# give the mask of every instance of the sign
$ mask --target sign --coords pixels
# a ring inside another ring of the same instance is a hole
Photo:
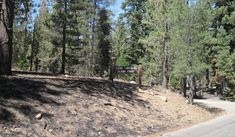
[[[114,72],[119,73],[134,73],[135,71],[135,67],[123,66],[115,66],[114,68]]]
[[[109,79],[113,82],[111,83],[115,82],[113,81],[115,77],[115,74],[122,73],[135,73],[136,77],[136,82],[137,82],[139,87],[141,88],[142,84],[142,76],[143,70],[144,70],[142,66],[140,65],[134,67],[130,66],[117,66],[113,65],[116,64],[116,58],[112,58],[112,61],[110,67],[110,72]]]
[[[110,79],[113,83],[113,80],[115,76],[114,74],[123,73],[135,73],[136,75],[136,82],[137,82],[139,87],[141,88],[142,82],[142,77],[143,67],[140,65],[134,67],[126,66],[114,66],[112,67],[111,65],[110,75]]]

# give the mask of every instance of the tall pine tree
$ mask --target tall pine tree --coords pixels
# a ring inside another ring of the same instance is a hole
[[[14,0],[0,0],[0,75],[3,74],[7,75],[11,74],[12,52],[12,47],[13,33],[13,29],[14,11]]]

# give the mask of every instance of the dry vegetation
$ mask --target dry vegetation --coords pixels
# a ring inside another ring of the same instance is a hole
[[[8,137],[66,137],[128,137],[143,136],[164,131],[175,129],[210,119],[219,114],[205,109],[197,105],[193,106],[187,104],[185,99],[174,93],[166,92],[160,88],[156,88],[143,90],[138,90],[136,85],[120,81],[116,81],[114,85],[106,80],[98,78],[67,77],[61,76],[57,77],[49,76],[23,75],[18,75],[9,77],[0,77],[0,130],[1,136]],[[169,102],[164,102],[160,97],[167,96]],[[43,118],[36,118],[35,116],[41,113]]]

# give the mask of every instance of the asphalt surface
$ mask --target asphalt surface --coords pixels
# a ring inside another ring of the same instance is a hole
[[[218,108],[223,109],[226,111],[226,114],[220,117],[214,119],[207,122],[198,124],[194,126],[177,131],[165,134],[163,137],[235,137],[235,104],[234,102],[230,102],[217,100],[212,99],[208,99],[206,100],[195,100],[195,102],[201,103],[206,105],[210,107],[214,107]]]

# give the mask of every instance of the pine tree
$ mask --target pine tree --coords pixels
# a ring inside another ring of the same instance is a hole
[[[140,42],[141,37],[145,35],[145,27],[143,26],[142,25],[143,16],[145,12],[144,3],[145,5],[146,0],[127,0],[123,3],[122,7],[124,11],[123,16],[125,18],[123,18],[126,24],[127,31],[126,32],[126,39],[129,39],[125,42],[127,42],[126,55],[125,55],[130,63],[132,65],[139,64],[141,59],[143,56],[145,51],[142,44]]]
[[[16,9],[15,11],[14,26],[13,49],[13,67],[16,69],[24,70],[28,70],[30,67],[30,46],[32,42],[32,27],[33,29],[32,15],[34,11],[33,1],[31,0],[27,0],[25,1],[21,0],[17,0],[15,4]]]
[[[111,23],[109,17],[109,11],[107,9],[103,8],[101,8],[98,13],[99,18],[98,22],[97,22],[99,26],[98,27],[98,35],[99,33],[98,40],[99,62],[100,76],[103,76],[105,71],[108,72],[110,64],[111,54],[110,56],[111,48],[110,36],[111,32]]]
[[[234,38],[235,30],[235,25],[234,21],[235,17],[235,5],[233,1],[231,0],[226,0],[222,1],[215,1],[214,5],[215,5],[214,13],[215,13],[214,19],[212,23],[211,30],[212,32],[211,41],[207,43],[211,44],[209,48],[210,52],[209,57],[209,62],[211,63],[212,75],[214,78],[214,82],[219,83],[217,86],[221,87],[220,90],[219,94],[223,94],[222,93],[224,89],[224,83],[226,82],[233,91],[234,87],[235,76],[234,71],[235,73],[234,66],[234,61],[235,37]]]
[[[173,1],[167,0],[153,1],[155,0],[148,0],[146,3],[146,7],[147,11],[145,15],[145,19],[141,22],[145,25],[149,27],[148,30],[149,30],[148,35],[141,41],[145,44],[146,50],[148,54],[146,54],[145,59],[152,61],[154,61],[146,65],[146,67],[151,67],[153,71],[154,72],[149,72],[149,75],[153,75],[157,78],[151,78],[150,82],[155,81],[159,82],[160,81],[161,81],[164,88],[168,88],[169,78],[169,59],[170,37],[170,31],[172,20],[171,21],[172,13],[172,9]],[[162,78],[159,77],[159,74],[162,74]]]
[[[58,72],[58,64],[55,63],[58,62],[59,58],[59,57],[55,55],[58,54],[56,47],[53,46],[53,44],[52,37],[58,34],[50,29],[49,28],[51,24],[50,19],[49,21],[50,17],[49,11],[46,0],[42,0],[40,4],[39,14],[37,16],[35,20],[34,26],[33,37],[33,41],[31,45],[31,52],[30,57],[31,61],[31,67],[32,69],[34,65],[34,70],[37,71],[45,71]]]
[[[87,0],[83,1],[72,1],[68,0],[66,3],[66,7],[67,11],[65,12],[61,12],[60,13],[61,9],[65,9],[65,1],[61,2],[62,1],[56,1],[52,15],[53,29],[58,31],[65,35],[61,36],[62,42],[67,48],[62,48],[62,70],[67,70],[68,72],[89,75],[96,73],[95,70],[99,70],[103,65],[102,69],[106,70],[107,66],[109,63],[109,51],[110,45],[108,41],[111,27],[108,27],[110,23],[109,20],[109,12],[106,16],[103,12],[109,5],[110,1],[106,0],[102,0],[96,1],[98,0],[91,1]],[[63,60],[68,65],[72,67],[63,67]],[[109,29],[107,30],[103,29],[104,26]],[[56,40],[58,40],[57,35]],[[107,18],[107,21],[104,20]],[[99,13],[103,13],[99,15]]]
[[[53,11],[52,20],[54,24],[54,29],[58,30],[62,35],[61,38],[61,63],[60,74],[64,74],[65,73],[66,61],[66,47],[68,40],[67,41],[68,34],[67,34],[69,19],[69,8],[70,0],[63,0],[61,1],[59,0],[55,2],[53,9],[54,9]]]
[[[12,54],[12,47],[13,29],[14,10],[14,1],[12,0],[0,0],[0,74],[4,74],[7,75],[11,74],[11,70]]]
[[[68,45],[66,55],[67,59],[66,62],[69,67],[66,69],[71,73],[75,73],[83,75],[85,74],[87,76],[92,74],[93,65],[93,61],[91,57],[95,51],[91,49],[95,47],[91,45],[95,43],[96,42],[92,42],[96,40],[93,37],[92,20],[95,15],[94,16],[93,10],[92,1],[87,0],[85,1],[71,1],[67,4],[69,4],[69,12],[68,14],[69,18],[68,22],[69,26],[67,29],[67,37]]]
[[[127,46],[128,45],[127,42],[128,38],[126,37],[126,33],[127,29],[125,25],[125,21],[123,19],[123,15],[120,15],[115,25],[115,27],[114,31],[112,35],[112,56],[117,59],[116,65],[121,66],[130,66],[130,63],[128,59]]]
[[[186,85],[185,82],[189,83],[188,84],[189,92],[189,103],[192,104],[193,102],[193,98],[197,89],[195,81],[197,80],[195,78],[202,79],[207,68],[205,57],[206,56],[206,52],[204,47],[209,34],[208,27],[210,24],[210,5],[208,5],[206,1],[199,1],[195,4],[189,2],[191,1],[181,1],[181,8],[183,12],[177,15],[177,19],[173,28],[172,27],[175,37],[172,37],[172,41],[174,44],[173,49],[173,53],[175,58],[174,61],[173,70],[172,74],[176,76],[183,81],[181,84]],[[185,86],[183,86],[183,92],[185,96]]]

